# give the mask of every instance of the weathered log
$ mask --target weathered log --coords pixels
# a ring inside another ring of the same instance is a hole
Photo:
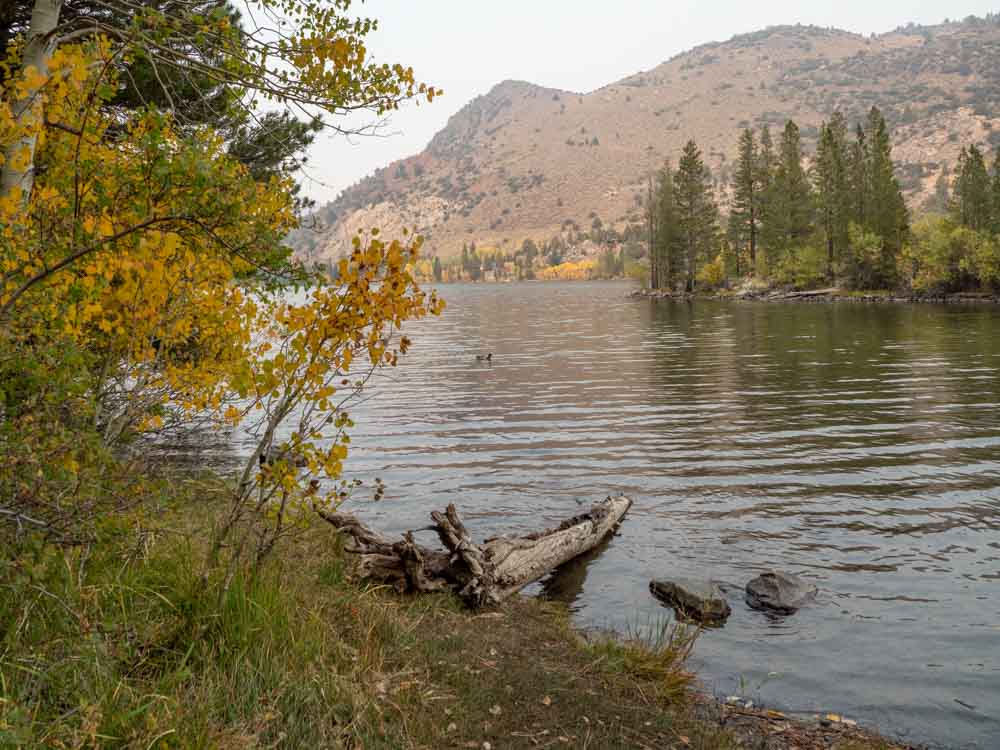
[[[835,287],[818,289],[788,292],[781,295],[781,298],[786,299],[807,298],[825,296],[831,296],[840,292],[840,288]]]
[[[432,549],[417,544],[409,531],[398,541],[392,541],[367,528],[351,515],[318,510],[318,514],[348,538],[347,551],[357,556],[360,576],[393,585],[400,592],[454,591],[472,608],[496,604],[559,566],[599,545],[619,524],[633,502],[626,496],[616,496],[595,504],[588,512],[566,520],[557,527],[521,537],[502,537],[489,539],[479,546],[472,539],[452,504],[444,512],[432,511],[433,526],[429,529],[436,532],[446,550]]]

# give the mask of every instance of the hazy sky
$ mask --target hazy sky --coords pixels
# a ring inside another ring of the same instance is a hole
[[[1000,10],[1000,4],[973,0],[842,0],[822,3],[812,0],[757,2],[742,0],[513,0],[369,0],[355,5],[357,14],[379,19],[381,28],[370,40],[369,49],[378,62],[398,62],[412,66],[418,79],[444,89],[446,95],[430,104],[408,105],[393,114],[382,136],[346,140],[342,137],[321,136],[312,149],[303,189],[321,203],[334,198],[342,189],[392,160],[418,153],[457,110],[504,79],[519,79],[551,87],[586,93],[638,71],[652,68],[675,54],[702,43],[722,40],[771,25],[800,23],[836,27],[860,33],[883,33],[911,21],[927,24]]]

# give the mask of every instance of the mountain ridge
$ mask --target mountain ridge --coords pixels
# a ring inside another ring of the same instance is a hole
[[[603,225],[621,228],[640,220],[647,176],[667,159],[675,161],[688,137],[696,138],[717,181],[717,192],[724,206],[740,128],[769,126],[776,131],[788,117],[799,123],[807,149],[811,149],[822,120],[840,108],[854,124],[874,105],[881,107],[893,130],[898,174],[913,207],[932,195],[937,179],[955,164],[960,147],[972,142],[1000,146],[1000,71],[989,64],[1000,57],[1000,24],[996,15],[930,26],[911,25],[873,36],[818,26],[780,25],[701,45],[585,94],[508,78],[456,111],[421,153],[388,164],[348,189],[316,213],[320,232],[299,231],[292,241],[301,258],[327,260],[340,256],[358,231],[375,226],[390,234],[409,227],[424,235],[430,255],[453,256],[468,242],[512,250],[528,237],[538,242],[600,219]]]

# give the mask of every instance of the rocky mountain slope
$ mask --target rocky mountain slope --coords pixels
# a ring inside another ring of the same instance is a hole
[[[941,170],[954,166],[960,147],[974,141],[994,149],[1000,141],[1000,18],[990,17],[927,27],[911,25],[883,35],[868,37],[833,29],[796,26],[777,27],[694,48],[657,66],[586,94],[545,88],[521,81],[504,81],[454,115],[423,152],[379,169],[317,212],[317,231],[300,231],[293,240],[301,256],[322,261],[340,255],[358,229],[376,226],[391,234],[409,226],[424,234],[431,254],[453,256],[465,242],[512,249],[528,237],[542,242],[573,224],[588,229],[596,217],[616,227],[640,220],[648,175],[667,159],[676,161],[687,138],[695,137],[715,175],[724,203],[741,127],[769,124],[776,137],[788,117],[800,124],[807,149],[811,149],[822,120],[839,107],[854,123],[874,104],[880,106],[893,128],[898,174],[913,206],[931,194]]]

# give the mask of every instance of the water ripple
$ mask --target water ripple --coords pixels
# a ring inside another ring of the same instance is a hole
[[[648,597],[646,583],[652,575],[708,576],[740,586],[756,571],[778,566],[816,580],[822,601],[781,623],[748,610],[733,593],[734,615],[726,627],[701,637],[695,659],[707,686],[730,694],[747,685],[754,696],[797,711],[835,710],[919,740],[954,747],[994,747],[1000,723],[1000,312],[988,307],[885,306],[639,302],[627,300],[623,284],[444,286],[445,314],[412,325],[413,350],[401,367],[375,380],[372,398],[356,408],[350,471],[364,480],[380,477],[388,487],[385,501],[355,509],[388,532],[423,526],[430,510],[455,501],[479,537],[536,528],[612,492],[628,492],[637,501],[620,534],[596,558],[541,587],[569,602],[582,624],[625,628],[669,615]],[[494,352],[493,363],[476,362],[474,354]]]

